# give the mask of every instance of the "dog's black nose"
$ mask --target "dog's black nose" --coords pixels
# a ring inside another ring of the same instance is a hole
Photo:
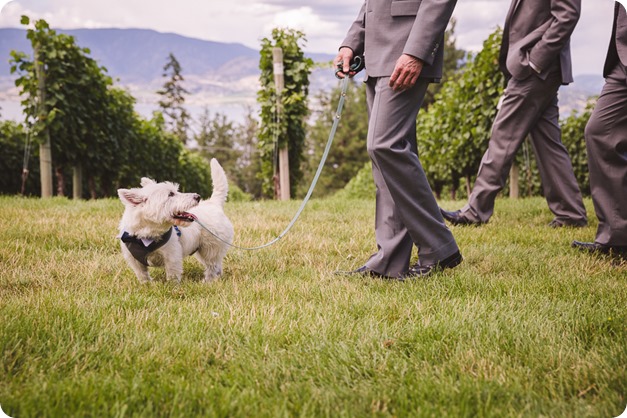
[[[194,196],[194,200],[197,200],[195,201],[200,202],[201,198],[202,197],[198,194],[195,194]]]

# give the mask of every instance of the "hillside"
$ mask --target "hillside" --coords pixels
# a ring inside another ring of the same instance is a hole
[[[182,66],[185,82],[185,86],[192,96],[199,94],[233,100],[254,99],[258,87],[259,69],[259,52],[240,44],[214,42],[190,38],[175,34],[141,29],[80,29],[59,31],[75,37],[78,45],[89,49],[92,57],[107,69],[108,73],[122,85],[127,87],[140,102],[149,102],[163,83],[162,70],[169,53],[173,53]],[[25,29],[0,29],[0,100],[17,100],[16,93],[8,62],[12,50],[22,51],[30,55],[31,47],[25,36]],[[313,54],[309,56],[316,61],[330,61],[334,56],[322,54]],[[331,72],[322,76],[334,83]],[[315,75],[311,83],[320,78]]]
[[[90,49],[92,57],[108,70],[108,74],[129,90],[148,114],[158,99],[155,92],[163,85],[162,70],[169,53],[173,53],[182,66],[186,89],[191,93],[187,102],[193,114],[199,113],[204,106],[215,107],[219,111],[223,110],[225,105],[254,105],[259,79],[259,52],[242,44],[214,42],[190,38],[175,34],[141,29],[79,29],[75,30],[58,30],[75,37],[79,46]],[[23,29],[0,28],[0,105],[3,109],[2,116],[10,118],[19,113],[18,96],[8,62],[11,50],[16,50],[31,54],[31,48]],[[583,108],[588,97],[599,93],[603,80],[600,75],[579,75],[574,84],[560,91],[560,105],[563,115]],[[337,84],[330,68],[314,69],[311,79],[311,93],[331,88]],[[309,54],[315,62],[328,62],[333,58],[333,54]]]

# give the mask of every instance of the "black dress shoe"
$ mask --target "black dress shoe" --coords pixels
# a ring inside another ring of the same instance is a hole
[[[586,220],[580,221],[561,219],[554,218],[548,225],[549,227],[554,228],[568,227],[577,228],[582,228],[587,226],[587,222]]]
[[[441,208],[440,207],[440,211],[443,217],[453,225],[473,225],[478,226],[482,224],[482,222],[472,220],[466,217],[460,210],[454,211],[447,211]]]
[[[457,252],[443,260],[430,264],[422,264],[419,262],[412,266],[407,273],[399,278],[401,281],[410,279],[423,278],[427,277],[436,272],[449,268],[453,268],[457,266],[462,262],[463,258],[460,252],[458,250]]]
[[[607,245],[594,242],[585,242],[573,241],[571,245],[574,248],[591,253],[602,254],[606,254],[616,256],[627,257],[627,246],[619,246]]]
[[[362,266],[354,270],[346,271],[336,271],[335,274],[340,275],[358,275],[366,277],[381,278],[387,278],[389,277],[372,270],[366,266]]]

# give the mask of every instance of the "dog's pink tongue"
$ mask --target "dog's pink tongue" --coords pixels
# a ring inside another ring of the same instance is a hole
[[[176,219],[182,220],[190,222],[196,219],[195,215],[191,214],[187,212],[179,212],[173,217]]]

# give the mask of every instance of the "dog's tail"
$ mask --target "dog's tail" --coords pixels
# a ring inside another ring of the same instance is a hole
[[[212,158],[210,162],[211,170],[211,174],[213,189],[211,197],[209,201],[223,205],[226,200],[228,192],[228,181],[225,173],[223,169],[216,159]]]

